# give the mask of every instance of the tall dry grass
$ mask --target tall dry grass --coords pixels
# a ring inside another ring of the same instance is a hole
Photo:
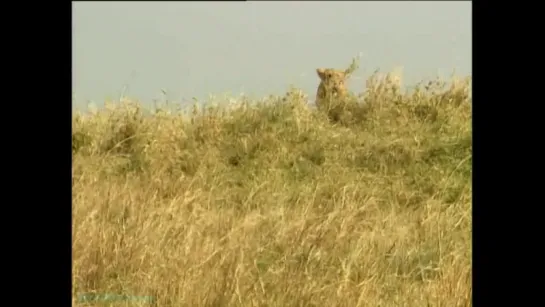
[[[260,102],[243,101],[238,105],[201,108],[188,115],[159,111],[152,116],[143,116],[139,104],[126,103],[105,108],[87,116],[76,115],[73,119],[73,263],[74,306],[85,306],[76,300],[80,293],[110,293],[155,297],[154,303],[133,301],[116,302],[115,306],[421,306],[471,306],[471,185],[472,145],[469,79],[454,81],[450,87],[439,81],[423,84],[410,93],[401,91],[397,78],[375,74],[368,82],[366,92],[341,102],[327,114],[308,108],[305,96],[294,89],[284,97],[272,97]]]

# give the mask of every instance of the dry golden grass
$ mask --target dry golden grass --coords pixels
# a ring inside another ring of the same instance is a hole
[[[73,119],[73,288],[75,306],[86,306],[76,298],[81,293],[108,293],[155,297],[154,303],[138,301],[101,302],[117,306],[436,306],[471,306],[471,107],[468,80],[453,82],[450,88],[439,82],[431,82],[411,93],[402,93],[394,77],[374,75],[368,82],[366,92],[346,100],[328,114],[308,108],[301,95],[288,95],[289,99],[278,97],[255,103],[245,102],[229,107],[212,107],[185,115],[161,111],[151,116],[143,116],[137,104],[126,103]]]

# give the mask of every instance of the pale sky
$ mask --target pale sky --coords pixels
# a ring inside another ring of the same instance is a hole
[[[107,98],[117,98],[123,93],[151,106],[153,99],[161,98],[164,89],[170,101],[185,101],[195,97],[202,99],[210,94],[221,95],[227,92],[237,95],[243,92],[251,96],[262,97],[271,94],[282,94],[292,85],[302,89],[313,98],[319,81],[315,71],[317,67],[347,68],[353,57],[361,54],[360,67],[350,82],[350,89],[356,92],[363,90],[366,78],[377,68],[384,72],[403,66],[405,84],[440,76],[448,77],[455,68],[457,75],[471,75],[471,2],[366,1],[272,2],[73,2],[73,89],[77,106],[85,106],[90,99],[100,104]]]

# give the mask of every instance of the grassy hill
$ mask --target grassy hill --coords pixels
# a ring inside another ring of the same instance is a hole
[[[450,86],[438,81],[423,84],[409,93],[402,92],[395,77],[375,74],[367,83],[366,92],[335,103],[328,112],[308,108],[306,96],[294,89],[282,97],[270,97],[261,101],[242,101],[238,104],[195,108],[188,115],[158,110],[153,116],[143,116],[140,105],[130,102],[114,105],[86,116],[75,115],[73,119],[73,251],[74,301],[77,306],[77,294],[92,292],[154,297],[157,306],[471,306],[471,192],[472,152],[470,79],[454,80]],[[125,300],[127,306],[150,305],[150,302]]]

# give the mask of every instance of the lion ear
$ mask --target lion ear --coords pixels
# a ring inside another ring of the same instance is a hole
[[[326,78],[325,73],[325,69],[323,68],[317,68],[316,70],[317,74],[321,80],[325,80]]]

